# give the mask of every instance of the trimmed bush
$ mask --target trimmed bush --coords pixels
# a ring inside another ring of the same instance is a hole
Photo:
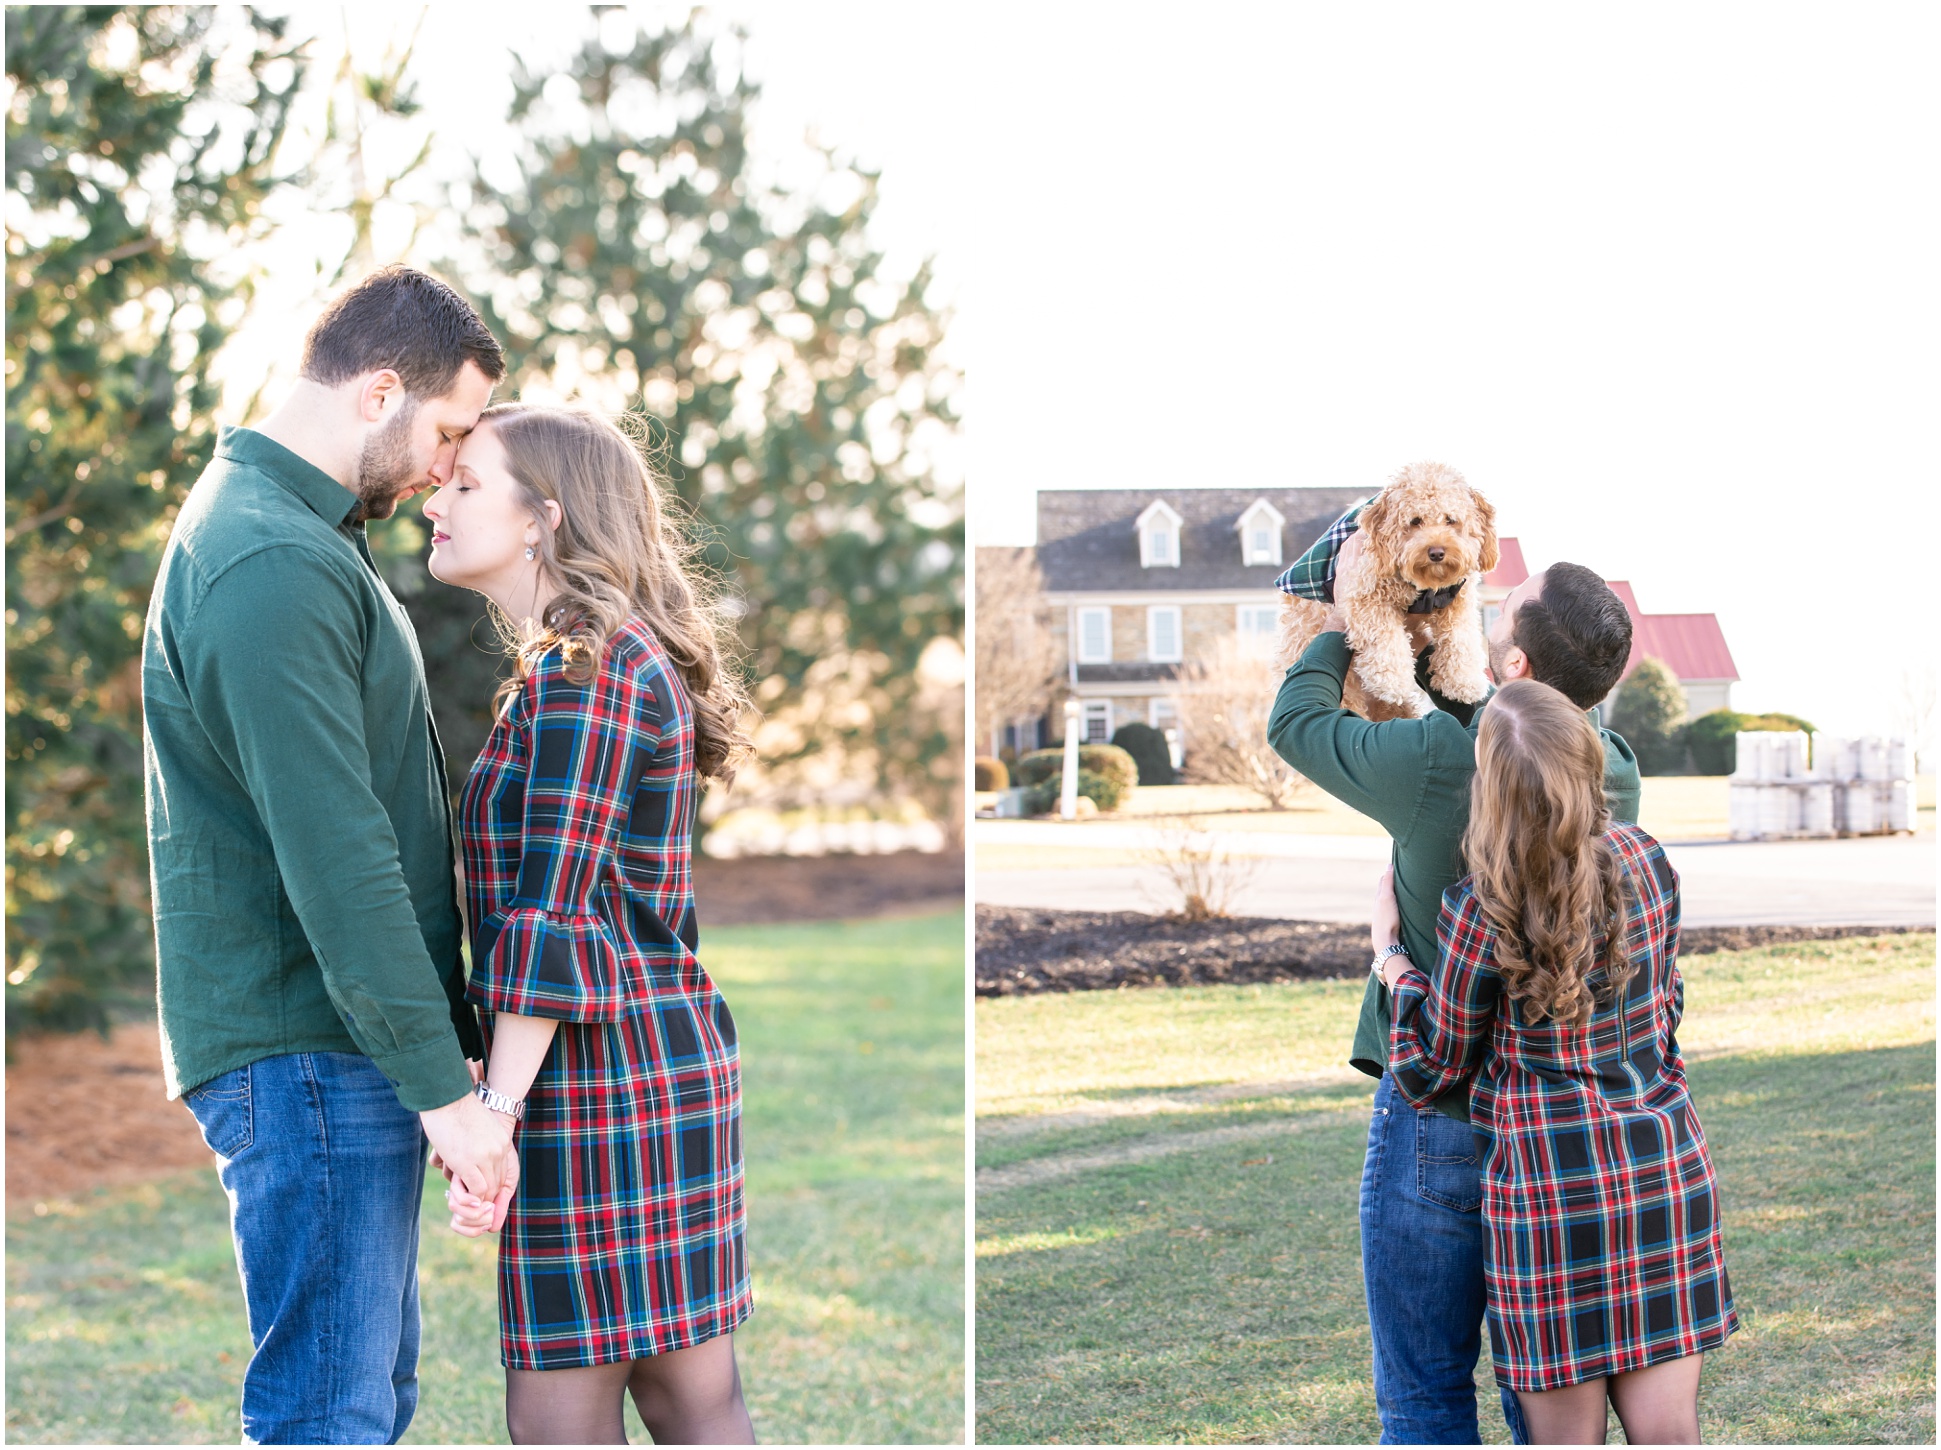
[[[978,791],[999,791],[1009,788],[1009,771],[1003,760],[989,757],[977,757],[974,762],[974,788]]]
[[[1696,718],[1685,727],[1685,738],[1695,770],[1701,775],[1730,775],[1736,767],[1736,735],[1749,717],[1728,709],[1720,709]]]
[[[1731,775],[1736,769],[1736,735],[1741,732],[1761,731],[1817,733],[1813,724],[1799,717],[1784,713],[1750,715],[1730,710],[1717,710],[1697,718],[1685,727],[1684,736],[1694,768],[1700,775]]]
[[[1111,744],[1126,751],[1136,764],[1138,785],[1172,785],[1176,777],[1164,733],[1151,725],[1131,721],[1114,733]]]
[[[1131,755],[1116,745],[1090,744],[1079,746],[1079,765],[1081,775],[1087,771],[1116,780],[1121,788],[1121,798],[1139,783],[1138,768]],[[1049,748],[1028,753],[1018,761],[1011,778],[1019,785],[1034,786],[1045,780],[1057,780],[1063,769],[1063,748]]]
[[[1077,795],[1092,801],[1102,812],[1116,809],[1130,791],[1117,778],[1081,768],[1077,780]],[[1026,815],[1040,815],[1055,813],[1059,809],[1062,781],[1058,775],[1054,775],[1031,786],[1025,800]]]

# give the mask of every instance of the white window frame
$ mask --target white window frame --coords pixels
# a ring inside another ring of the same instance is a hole
[[[1162,500],[1156,500],[1139,515],[1136,524],[1139,540],[1141,567],[1180,567],[1180,531],[1184,518]],[[1152,544],[1155,534],[1166,538],[1166,558],[1156,557]]]
[[[1283,562],[1283,533],[1286,521],[1285,516],[1264,499],[1259,499],[1243,512],[1235,526],[1240,536],[1243,567],[1281,566]],[[1253,533],[1258,527],[1268,532],[1268,549],[1263,553],[1257,553],[1253,546]]]
[[[1183,609],[1177,605],[1154,605],[1147,608],[1147,660],[1153,663],[1181,663],[1184,658],[1183,623]],[[1158,621],[1163,614],[1172,616],[1174,652],[1162,654],[1158,646]]]
[[[1148,724],[1153,728],[1162,731],[1169,727],[1178,727],[1178,710],[1176,701],[1166,697],[1154,697],[1148,701]]]
[[[1236,634],[1243,649],[1263,653],[1270,651],[1279,626],[1279,608],[1272,604],[1242,604],[1236,606],[1235,624]],[[1249,615],[1260,615],[1264,623],[1265,628],[1248,628]]]
[[[1081,724],[1080,744],[1110,743],[1113,725],[1113,709],[1111,700],[1094,700],[1084,702]],[[1095,736],[1093,730],[1094,722],[1103,722],[1103,733]]]
[[[1112,610],[1105,606],[1085,606],[1076,609],[1074,620],[1075,634],[1074,649],[1077,662],[1081,664],[1111,663],[1112,659]],[[1087,634],[1086,623],[1088,617],[1102,617],[1103,652],[1095,654],[1086,651]]]

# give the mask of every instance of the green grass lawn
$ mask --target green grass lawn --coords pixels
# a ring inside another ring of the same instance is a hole
[[[742,1044],[750,1251],[758,1310],[736,1340],[757,1434],[767,1442],[955,1442],[964,1428],[963,916],[924,918],[728,929],[708,932],[703,955],[735,1011]],[[21,1443],[234,1443],[239,1437],[238,1396],[249,1345],[222,1195],[210,1168],[8,1220],[7,1439]],[[460,1239],[443,1226],[442,1195],[427,1193],[421,1273],[424,1326],[421,1403],[408,1443],[504,1442],[495,1288],[496,1241]],[[647,1438],[629,1405],[632,1437]]]
[[[1371,1443],[1377,1436],[1355,1209],[1372,1081],[1338,1066],[1362,992],[1358,982],[1142,990],[982,1000],[978,1003],[978,1437],[981,1441]],[[1707,1442],[1934,1442],[1934,949],[1932,934],[1805,944],[1688,959],[1684,1047],[1694,1096],[1721,1174],[1727,1257],[1743,1328],[1706,1366],[1699,1410]],[[1507,1441],[1486,1359],[1478,1373],[1484,1439]]]

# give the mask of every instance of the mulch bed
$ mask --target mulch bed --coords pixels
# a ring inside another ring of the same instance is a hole
[[[976,908],[976,993],[984,997],[1165,985],[1236,984],[1361,977],[1367,973],[1371,953],[1367,926],[1271,919],[1231,918],[1200,922],[1134,912],[1092,912],[982,906]],[[1681,933],[1681,953],[1692,955],[1802,941],[1885,934],[1930,928],[1748,926],[1687,929]]]
[[[934,853],[909,851],[875,855],[846,854],[817,857],[755,857],[721,860],[704,857],[694,861],[696,908],[704,938],[708,926],[846,919],[908,914],[920,910],[962,909],[965,899],[965,857],[961,851]]]

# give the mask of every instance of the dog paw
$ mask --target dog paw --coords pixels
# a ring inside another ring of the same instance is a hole
[[[1479,679],[1446,682],[1437,682],[1437,688],[1445,698],[1461,703],[1474,704],[1482,702],[1490,692],[1487,679]]]

